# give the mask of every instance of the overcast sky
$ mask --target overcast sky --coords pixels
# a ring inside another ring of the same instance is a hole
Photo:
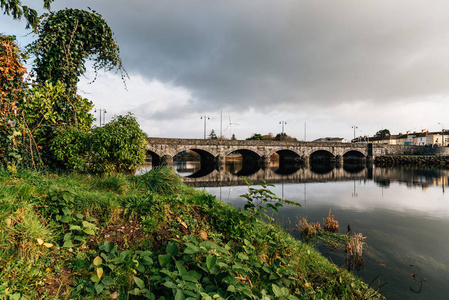
[[[350,140],[354,134],[352,126],[357,126],[356,135],[372,135],[385,128],[395,133],[425,129],[434,131],[449,127],[449,0],[420,1],[414,0],[307,0],[226,0],[127,0],[56,0],[51,9],[55,11],[66,7],[86,9],[90,7],[105,18],[115,35],[124,65],[130,76],[125,90],[119,75],[114,73],[102,73],[94,84],[88,84],[93,76],[88,74],[79,85],[80,93],[94,102],[95,106],[107,110],[106,119],[118,114],[133,113],[149,136],[162,137],[203,138],[204,125],[201,115],[210,117],[206,124],[207,136],[213,128],[220,135],[221,111],[223,116],[222,133],[229,138],[231,129],[238,139],[244,139],[255,133],[278,133],[282,131],[281,121],[285,121],[285,132],[294,138],[311,140],[322,137],[343,137]],[[34,37],[25,35],[25,21],[14,21],[11,17],[0,15],[0,32],[16,35],[21,46],[28,44]],[[27,1],[36,7],[40,1]]]

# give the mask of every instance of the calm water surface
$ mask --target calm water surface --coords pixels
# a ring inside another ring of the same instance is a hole
[[[345,234],[348,223],[352,231],[360,232],[366,237],[364,255],[365,267],[354,273],[375,288],[380,287],[380,291],[389,299],[449,299],[449,197],[448,188],[449,170],[423,170],[407,168],[386,169],[373,167],[348,170],[337,168],[316,174],[309,169],[301,169],[288,175],[277,175],[274,169],[262,170],[248,177],[255,181],[264,178],[276,186],[272,189],[277,195],[300,203],[302,207],[285,207],[279,211],[278,217],[280,222],[287,230],[292,228],[298,217],[306,217],[309,221],[322,223],[330,209],[340,225],[340,233]],[[243,208],[245,200],[239,196],[247,192],[247,187],[236,174],[241,166],[230,164],[221,172],[215,171],[202,178],[185,178],[185,182],[203,189],[236,207]],[[340,266],[344,266],[344,253],[321,246],[317,248],[333,262]],[[196,164],[178,165],[174,167],[183,175],[190,175]],[[295,237],[299,238],[297,231],[292,233]]]

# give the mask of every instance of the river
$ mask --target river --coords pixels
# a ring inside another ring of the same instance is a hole
[[[340,225],[339,232],[345,235],[349,224],[352,232],[363,233],[366,244],[363,254],[364,264],[362,268],[353,272],[374,288],[379,290],[389,299],[449,299],[449,195],[445,192],[448,188],[449,170],[439,169],[422,169],[402,167],[390,168],[368,167],[338,167],[310,168],[306,167],[280,172],[275,165],[247,176],[251,181],[257,182],[263,179],[274,184],[272,191],[280,197],[300,203],[301,207],[284,206],[276,216],[278,223],[299,240],[300,236],[297,231],[291,231],[298,217],[305,217],[311,222],[322,222],[330,210]],[[241,162],[227,163],[221,171],[214,170],[205,176],[193,178],[183,177],[186,183],[205,190],[236,207],[243,208],[245,200],[239,196],[247,192],[248,188],[238,174],[242,172]],[[317,244],[318,250],[336,264],[343,267],[345,260],[345,251]],[[187,176],[195,173],[200,166],[197,162],[177,162],[174,167],[180,175]]]

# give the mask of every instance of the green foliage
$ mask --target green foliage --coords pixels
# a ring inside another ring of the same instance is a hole
[[[383,130],[378,130],[380,131],[376,132],[376,136],[378,136],[382,138],[383,138],[390,135],[390,131],[387,129],[381,129]]]
[[[248,140],[262,140],[263,138],[261,134],[255,133],[251,136],[252,137],[245,139]]]
[[[101,174],[126,173],[133,173],[138,167],[144,163],[146,152],[146,135],[141,129],[135,118],[130,114],[123,116],[116,116],[113,120],[102,127],[95,128],[90,132],[75,127],[61,128],[56,131],[56,137],[51,141],[49,146],[58,164],[64,168],[71,170]]]
[[[38,23],[38,19],[37,12],[33,9],[27,6],[22,4],[20,0],[0,0],[0,7],[6,15],[12,15],[13,19],[18,19],[20,20],[22,16],[28,21],[27,28],[32,27],[35,31]],[[43,0],[43,5],[45,9],[50,9],[50,4],[55,0]]]
[[[140,165],[144,164],[147,148],[146,133],[142,131],[136,119],[130,113],[124,116],[120,115],[115,117],[103,127],[97,127],[92,130],[92,147],[90,153],[92,160],[91,161],[93,172],[98,173],[133,173]]]
[[[55,82],[58,80],[64,83],[70,97],[76,95],[76,86],[79,80],[79,76],[85,73],[85,63],[87,59],[93,59],[95,73],[100,69],[110,70],[117,68],[122,74],[122,80],[126,76],[126,72],[122,66],[122,62],[119,56],[119,48],[113,37],[113,33],[103,17],[94,11],[87,11],[75,9],[66,9],[43,15],[43,20],[37,30],[39,38],[28,47],[28,52],[36,56],[34,63],[34,70],[37,82],[42,84],[47,81]]]
[[[218,138],[214,130],[212,129],[209,135],[209,139],[218,139]]]
[[[67,97],[64,85],[58,81],[56,83],[46,82],[41,86],[34,86],[19,104],[19,108],[23,116],[23,122],[30,134],[28,138],[32,139],[32,143],[36,145],[38,151],[44,155],[47,160],[51,160],[51,154],[48,146],[54,137],[56,132],[68,126],[75,126],[81,130],[88,130],[93,120],[93,115],[89,113],[93,106],[92,102],[80,96],[72,97]]]
[[[244,210],[249,213],[250,219],[259,218],[265,217],[269,220],[273,220],[273,218],[266,212],[271,211],[277,213],[279,208],[283,207],[283,204],[286,204],[296,206],[301,206],[298,202],[292,201],[280,198],[273,193],[269,188],[275,186],[271,184],[267,184],[264,180],[260,185],[262,187],[258,189],[250,186],[254,184],[249,180],[245,178],[245,181],[248,186],[248,193],[239,196],[245,198],[247,202],[244,207]]]

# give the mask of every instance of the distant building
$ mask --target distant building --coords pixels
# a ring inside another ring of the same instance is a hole
[[[449,131],[445,130],[441,132],[429,132],[424,129],[420,132],[415,132],[407,131],[406,134],[400,133],[397,135],[387,135],[383,137],[379,136],[369,137],[367,142],[378,144],[403,145],[418,145],[423,146],[427,145],[436,146],[448,146],[449,142]],[[444,136],[444,141],[442,140]]]
[[[348,143],[349,141],[343,138],[333,137],[324,137],[326,138],[321,138],[311,141],[314,142],[325,142],[342,143]]]

